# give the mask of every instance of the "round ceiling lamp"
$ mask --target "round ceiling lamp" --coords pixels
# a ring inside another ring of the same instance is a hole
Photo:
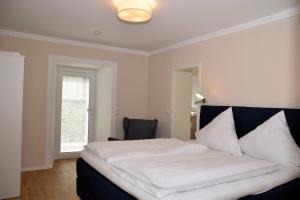
[[[122,20],[128,22],[135,23],[139,23],[146,22],[150,20],[152,16],[152,10],[154,6],[154,1],[152,0],[116,0],[115,3],[117,7],[118,11],[118,17]]]

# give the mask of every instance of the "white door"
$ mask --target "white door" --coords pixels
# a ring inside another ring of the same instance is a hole
[[[77,156],[79,151],[81,151],[86,144],[94,140],[94,116],[95,80],[95,73],[93,70],[65,67],[59,67],[58,73],[58,83],[56,103],[56,123],[55,152],[56,158],[64,158]]]

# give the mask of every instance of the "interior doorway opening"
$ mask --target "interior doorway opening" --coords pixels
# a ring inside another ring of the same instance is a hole
[[[196,100],[195,94],[200,92],[201,75],[201,71],[200,66],[194,66],[196,67],[191,67],[176,69],[173,70],[172,75],[172,97],[171,120],[171,137],[180,139],[184,140],[195,139],[195,132],[199,126],[198,106],[195,104]]]

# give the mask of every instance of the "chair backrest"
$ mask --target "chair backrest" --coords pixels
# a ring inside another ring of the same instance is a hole
[[[130,119],[126,117],[123,120],[124,138],[125,140],[129,140],[148,139],[154,139],[156,135],[156,132],[158,121],[157,119],[152,120],[142,119]]]

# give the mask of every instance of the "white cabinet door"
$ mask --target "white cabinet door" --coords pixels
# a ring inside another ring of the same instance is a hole
[[[18,196],[20,195],[20,186],[21,164],[21,153],[22,119],[23,86],[24,57],[16,54],[11,54],[11,55],[0,52],[0,199]]]

